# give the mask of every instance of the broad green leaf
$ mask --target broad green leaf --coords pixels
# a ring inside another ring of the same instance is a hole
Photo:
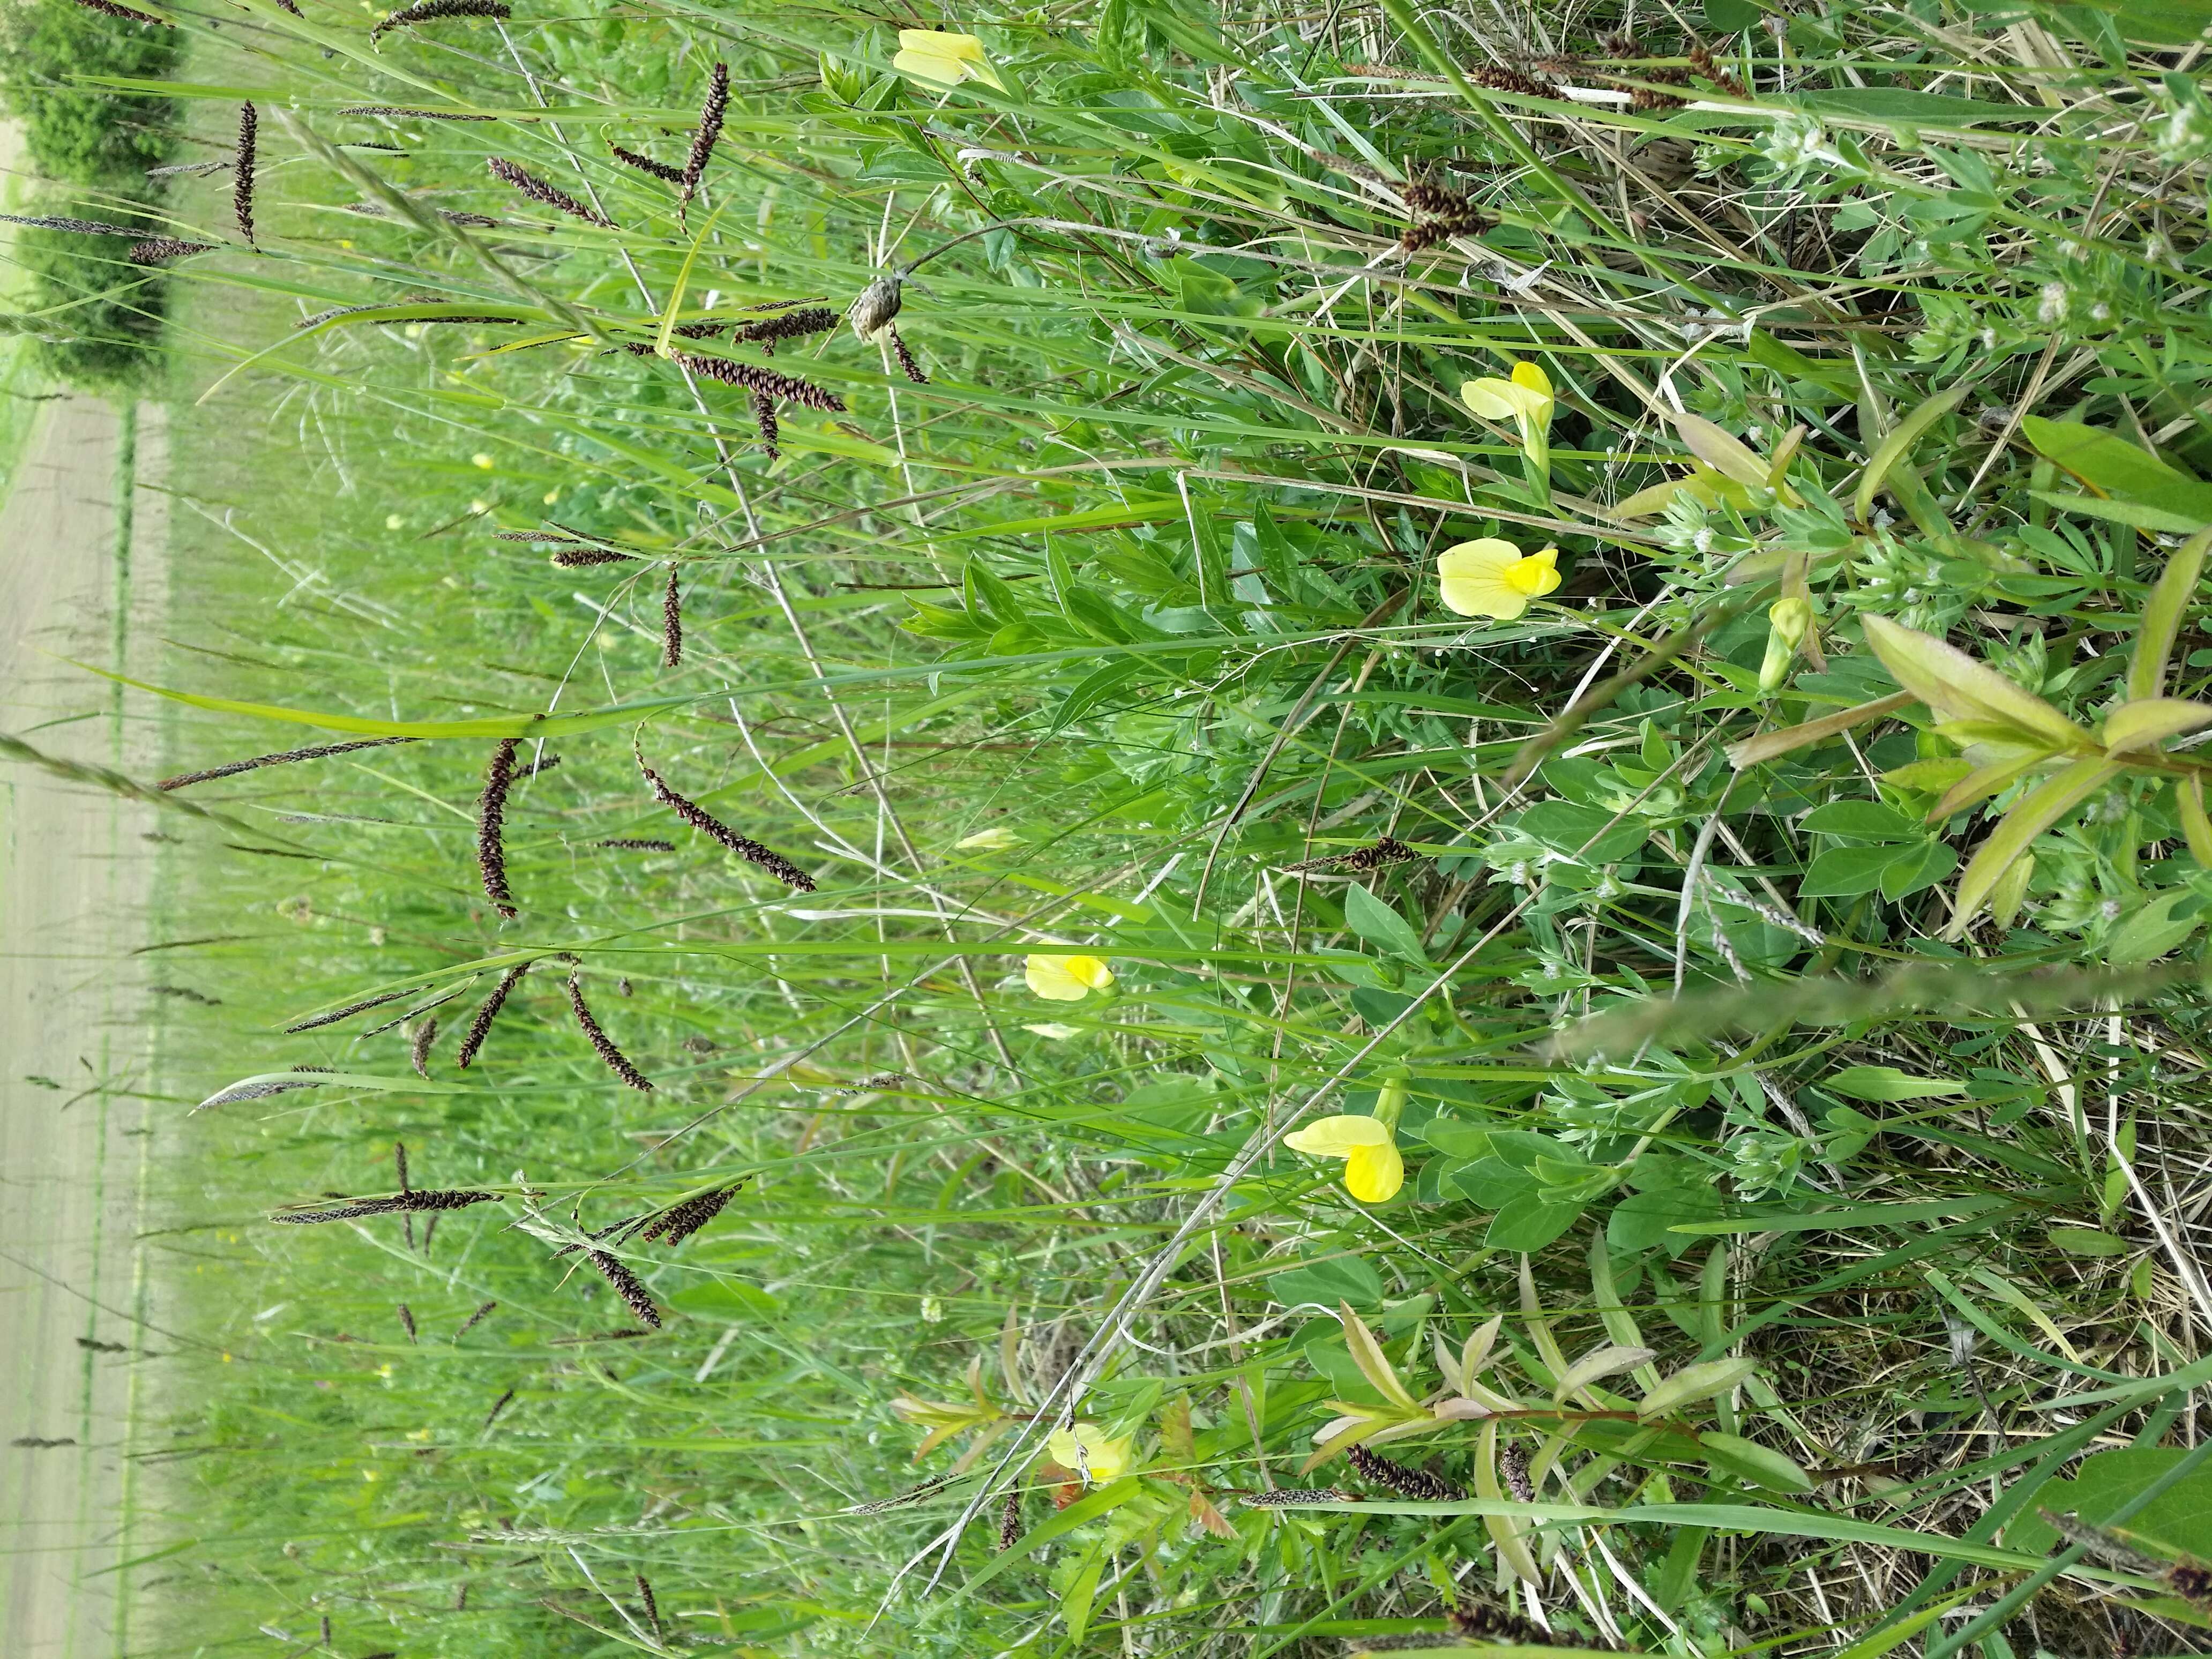
[[[1863,1639],[1838,1655],[1835,1659],[1880,1659],[1917,1634],[1964,1601],[1980,1593],[1978,1589],[1957,1593]]]
[[[2125,915],[2107,938],[2105,957],[2113,966],[2125,966],[2155,960],[2176,950],[2206,922],[2204,897],[2186,886],[2158,895]]]
[[[1530,1192],[1514,1198],[1497,1209],[1483,1241],[1490,1248],[1527,1253],[1542,1249],[1570,1229],[1583,1211],[1581,1203],[1556,1203],[1540,1192]]]
[[[2121,768],[2097,756],[2078,760],[2022,797],[1978,848],[1960,879],[1948,936],[1960,937],[1995,884],[2014,860],[2025,854],[2037,837],[2119,774]]]
[[[1848,897],[1872,891],[1880,885],[1884,873],[1892,866],[1917,854],[1918,848],[1890,844],[1835,848],[1817,855],[1799,881],[1798,892],[1802,897]]]
[[[2127,1254],[2130,1248],[2124,1240],[2100,1230],[2071,1226],[2051,1228],[2045,1236],[2053,1247],[2067,1254],[2095,1258],[2112,1257]]]
[[[1105,1565],[1105,1547],[1103,1542],[1094,1546],[1079,1567],[1060,1601],[1060,1614],[1066,1624],[1070,1648],[1079,1648],[1087,1632],[1093,1600]]]
[[[1674,1372],[1646,1395],[1638,1409],[1640,1418],[1662,1417],[1683,1405],[1710,1400],[1731,1389],[1758,1370],[1759,1361],[1751,1358],[1734,1358],[1692,1364]]]
[[[2197,532],[2173,551],[2144,606],[2135,647],[2130,658],[2128,682],[2128,696],[2135,700],[2160,698],[2164,691],[2166,673],[2172,647],[2187,610],[2195,599],[2208,548],[2212,548],[2212,528]]]
[[[2051,760],[2050,754],[2033,752],[1972,768],[1948,788],[1926,816],[1929,824],[1940,823],[1966,807],[2002,792],[2021,776]]]
[[[2072,1479],[2045,1486],[2040,1505],[2063,1514],[2070,1510],[2092,1525],[2103,1525],[2121,1506],[2154,1484],[2187,1454],[2187,1448],[2116,1448],[2085,1458]],[[2164,1553],[2212,1559],[2212,1471],[2199,1471],[2183,1479],[2122,1523],[2130,1536]],[[2059,1541],[2051,1526],[2032,1510],[2014,1521],[2004,1531],[2008,1547],[2030,1553],[2047,1552]]]
[[[2120,754],[2158,744],[2166,738],[2212,722],[2212,704],[2153,696],[2121,705],[2108,715],[2101,731],[2108,754]]]
[[[1386,1289],[1378,1271],[1362,1256],[1342,1256],[1309,1262],[1288,1271],[1271,1275],[1267,1281],[1271,1296],[1288,1307],[1312,1304],[1349,1303],[1358,1306],[1379,1307]]]
[[[1863,525],[1870,520],[1874,499],[1893,467],[1908,454],[1914,443],[1936,421],[1955,410],[1972,388],[1959,385],[1922,403],[1905,416],[1881,441],[1863,471],[1853,503],[1853,517]]]
[[[1881,871],[1878,884],[1883,897],[1893,903],[1948,878],[1959,864],[1958,854],[1946,842],[1929,840],[1908,851],[1905,856],[1887,865]]]
[[[2047,702],[1942,641],[1878,616],[1868,615],[1862,620],[1869,646],[1900,684],[1946,720],[1990,720],[2069,750],[2086,746],[2088,736]]]
[[[1800,821],[1800,827],[1808,831],[1876,841],[1919,841],[1924,838],[1921,827],[1894,809],[1875,801],[1838,800],[1814,809]]]
[[[1345,910],[1346,923],[1364,939],[1378,949],[1418,967],[1429,965],[1418,933],[1396,910],[1366,888],[1354,884],[1345,889]]]
[[[1821,1088],[1857,1100],[1881,1103],[1958,1096],[1966,1092],[1964,1082],[1911,1076],[1891,1066],[1862,1065],[1848,1067],[1820,1080]]]
[[[1719,1188],[1711,1182],[1700,1181],[1688,1185],[1656,1187],[1628,1196],[1615,1206],[1607,1218],[1606,1236],[1609,1246],[1624,1254],[1656,1246],[1664,1248],[1671,1257],[1679,1257],[1692,1243],[1692,1238],[1674,1231],[1677,1224],[1717,1218],[1724,1201]]]
[[[1788,1455],[1735,1435],[1708,1431],[1698,1436],[1699,1447],[1713,1467],[1772,1492],[1801,1494],[1813,1491],[1814,1482],[1802,1466]]]

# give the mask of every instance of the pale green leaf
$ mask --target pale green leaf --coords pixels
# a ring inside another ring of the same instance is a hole
[[[1662,1416],[1684,1405],[1706,1401],[1729,1391],[1759,1368],[1757,1359],[1737,1357],[1690,1365],[1673,1373],[1647,1394],[1638,1409],[1639,1417],[1648,1419]]]
[[[1960,936],[2004,872],[2042,833],[2116,776],[2123,769],[2100,757],[2090,757],[2075,762],[2022,797],[1981,844],[1961,877],[1948,933],[1952,938]]]
[[[1899,683],[1946,720],[1989,720],[2069,750],[2086,746],[2088,736],[2047,702],[1942,641],[1878,616],[1868,615],[1862,619],[1869,644]]]
[[[1717,1432],[1706,1432],[1698,1436],[1699,1448],[1716,1468],[1766,1489],[1780,1492],[1802,1494],[1812,1491],[1814,1484],[1803,1468],[1790,1456],[1741,1437]]]
[[[1347,1303],[1340,1303],[1340,1315],[1344,1328],[1346,1346],[1363,1375],[1390,1403],[1409,1411],[1418,1409],[1415,1400],[1397,1376],[1376,1338]]]
[[[2129,696],[2136,700],[2155,698],[2162,694],[2167,664],[2184,617],[2195,595],[2208,549],[2212,549],[2212,528],[2199,532],[2173,551],[2144,606],[2136,646],[2130,659],[2128,683]]]
[[[1732,766],[1739,770],[1826,740],[1861,724],[1896,712],[1921,698],[1909,690],[1856,705],[1795,726],[1764,732],[1729,745],[1726,751]]]
[[[1557,1382],[1553,1396],[1556,1404],[1599,1379],[1631,1370],[1656,1358],[1655,1352],[1648,1348],[1608,1344],[1589,1352],[1573,1363]]]
[[[2212,722],[2212,704],[2153,696],[2123,704],[2106,717],[2102,732],[2108,754],[2118,755],[2157,744],[2169,738]],[[2162,654],[2159,665],[2162,674]]]
[[[1854,518],[1862,524],[1869,520],[1874,499],[1889,474],[1929,426],[1956,408],[1971,389],[1960,385],[1923,402],[1905,416],[1881,439],[1863,471],[1854,500]]]

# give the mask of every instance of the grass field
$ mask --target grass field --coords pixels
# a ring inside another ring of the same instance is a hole
[[[2197,1410],[2212,1368],[2200,986],[2212,834],[2203,799],[2208,526],[2206,104],[2192,21],[2148,8],[1707,4],[1700,18],[1107,4],[896,21],[845,8],[649,6],[592,21],[448,9],[408,22],[241,0],[173,92],[211,158],[256,102],[250,216],[228,173],[178,185],[173,318],[173,611],[163,696],[130,694],[181,772],[310,744],[377,744],[172,788],[161,1322],[177,1338],[136,1571],[161,1650],[476,1656],[659,1652],[1307,1656],[1413,1647],[2083,1656],[2205,1651],[2212,1498]]]

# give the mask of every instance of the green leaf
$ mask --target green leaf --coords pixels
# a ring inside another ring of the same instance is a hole
[[[1420,968],[1430,965],[1418,933],[1393,908],[1366,888],[1353,884],[1346,889],[1344,907],[1346,922],[1361,938],[1381,951]]]
[[[1594,1382],[1634,1370],[1657,1357],[1653,1350],[1640,1346],[1609,1343],[1587,1353],[1574,1362],[1556,1382],[1553,1396],[1555,1405]]]
[[[2084,1460],[2072,1479],[2045,1485],[2039,1505],[2063,1514],[2069,1510],[2091,1525],[2103,1526],[2120,1508],[2171,1470],[2187,1453],[2186,1448],[2127,1448],[2101,1451]],[[2212,1470],[2200,1470],[2166,1490],[2123,1523],[2127,1534],[2163,1552],[2212,1560]],[[2047,1552],[2060,1541],[2051,1526],[2032,1510],[2014,1520],[2004,1531],[2007,1547],[2033,1553]]]
[[[2118,755],[2160,744],[2166,738],[2212,723],[2212,705],[2153,695],[2123,704],[2106,717],[2101,732],[2108,754]],[[2162,678],[2164,654],[2161,651],[2156,663]]]
[[[1906,415],[1884,436],[1863,470],[1853,505],[1855,520],[1863,524],[1869,521],[1874,499],[1893,469],[1904,459],[1923,433],[1939,419],[1953,411],[1972,389],[1962,384],[1924,401]]]
[[[2037,451],[2069,473],[2104,495],[2130,503],[2194,520],[2192,530],[2212,523],[2212,485],[2198,482],[2110,429],[2029,416],[2022,421],[2021,428]]]
[[[1906,88],[1850,88],[1803,92],[1791,100],[1808,113],[1847,120],[1916,127],[1968,127],[1995,123],[2016,123],[2040,119],[2045,112],[2039,106],[1962,99]]]
[[[1889,1103],[1963,1095],[1967,1091],[1964,1082],[1911,1076],[1893,1066],[1880,1065],[1863,1065],[1848,1067],[1820,1080],[1821,1088],[1855,1099],[1875,1103]]]
[[[1674,1230],[1678,1223],[1691,1223],[1718,1218],[1723,1205],[1723,1194],[1711,1182],[1701,1181],[1686,1186],[1661,1187],[1633,1194],[1615,1205],[1607,1222],[1607,1240],[1613,1249],[1624,1254],[1656,1246],[1664,1248],[1670,1257],[1678,1257],[1692,1244],[1692,1238]]]
[[[1378,1271],[1362,1256],[1343,1256],[1316,1261],[1268,1277],[1269,1294],[1287,1307],[1315,1303],[1326,1307],[1342,1302],[1362,1307],[1380,1307],[1386,1289]]]
[[[1704,16],[1708,31],[1717,35],[1734,35],[1756,27],[1763,15],[1761,9],[1751,0],[1705,0]]]
[[[1579,1204],[1559,1204],[1550,1201],[1543,1193],[1532,1193],[1513,1200],[1496,1211],[1484,1240],[1488,1248],[1525,1253],[1536,1252],[1554,1241],[1573,1225],[1584,1207]]]
[[[2015,859],[2024,854],[2037,837],[2118,775],[2122,768],[2097,756],[2075,762],[2022,797],[1979,847],[1961,878],[1947,935],[1960,937],[1999,878]]]
[[[1858,1204],[1810,1212],[1770,1212],[1739,1216],[1718,1221],[1678,1224],[1673,1231],[1698,1236],[1822,1231],[1848,1231],[1876,1225],[1899,1226],[1929,1221],[1954,1220],[2008,1206],[2008,1200],[1991,1195],[1960,1197],[1921,1202]]]
[[[1862,621],[1869,644],[1899,683],[1947,720],[1990,720],[2069,750],[2087,745],[2087,735],[2046,702],[1942,641],[1880,616],[1868,615]]]
[[[2178,813],[2191,856],[2202,869],[2212,870],[2212,817],[2207,814],[2201,777],[2193,775],[2175,780],[2174,789]]]
[[[1854,846],[1832,848],[1816,856],[1800,881],[1798,891],[1801,896],[1851,896],[1874,890],[1880,884],[1884,872],[1892,865],[1917,854],[1918,848],[1880,845],[1869,847]]]
[[[1708,1431],[1698,1437],[1700,1448],[1713,1468],[1763,1488],[1782,1493],[1802,1494],[1814,1490],[1814,1482],[1802,1466],[1788,1455],[1737,1436]]]
[[[2119,0],[2113,15],[2120,33],[2126,40],[2165,46],[2184,46],[2197,43],[2212,26],[2212,4],[2204,0]]]
[[[2130,1248],[2124,1240],[2103,1231],[2078,1227],[2053,1227],[2045,1235],[2053,1247],[2065,1253],[2086,1257],[2104,1258],[2126,1255]]]
[[[1095,1546],[1084,1559],[1060,1601],[1060,1613],[1066,1626],[1068,1644],[1071,1648],[1079,1648],[1088,1627],[1094,1596],[1105,1565],[1105,1548],[1103,1542]]]
[[[1881,872],[1879,885],[1884,898],[1893,903],[1944,880],[1958,865],[1958,854],[1949,844],[1939,841],[1928,841],[1908,851],[1906,856],[1887,866]]]
[[[2145,605],[2129,670],[2128,693],[2131,700],[2155,698],[2163,696],[2167,663],[2185,615],[2195,598],[2208,549],[2212,547],[2212,528],[2196,534],[2172,553]]]
[[[2105,957],[2112,966],[2127,966],[2155,960],[2175,951],[2202,927],[2206,920],[2204,896],[2186,887],[2158,895],[2125,916],[2107,939]]]
[[[1686,1366],[1662,1380],[1658,1387],[1650,1391],[1638,1408],[1639,1416],[1647,1419],[1663,1416],[1684,1405],[1707,1401],[1729,1391],[1758,1370],[1759,1361],[1752,1357],[1719,1359]]]
[[[1921,841],[1925,837],[1920,826],[1894,809],[1875,802],[1846,800],[1830,803],[1814,810],[1801,821],[1801,828],[1815,832],[1879,841]]]

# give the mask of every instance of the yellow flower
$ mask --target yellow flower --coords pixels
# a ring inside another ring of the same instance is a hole
[[[1487,377],[1467,382],[1462,386],[1462,398],[1478,416],[1492,421],[1513,420],[1520,433],[1523,447],[1533,455],[1545,449],[1555,401],[1551,383],[1539,364],[1522,361],[1513,365],[1509,380]]]
[[[900,49],[892,64],[899,72],[926,83],[948,89],[966,80],[981,81],[1004,92],[1005,85],[986,54],[981,41],[972,35],[927,30],[902,29],[899,32]]]
[[[1364,1203],[1379,1204],[1393,1197],[1403,1184],[1405,1170],[1391,1128],[1376,1117],[1356,1115],[1340,1115],[1321,1118],[1286,1137],[1285,1144],[1294,1150],[1320,1157],[1345,1159],[1344,1182],[1349,1194]]]
[[[1562,580],[1556,568],[1557,550],[1548,546],[1525,556],[1513,543],[1496,538],[1485,538],[1454,545],[1438,557],[1441,596],[1447,607],[1462,615],[1511,621],[1523,615],[1530,600],[1554,591]]]
[[[1104,1485],[1120,1477],[1127,1468],[1131,1460],[1133,1437],[1109,1437],[1094,1423],[1079,1422],[1054,1431],[1048,1440],[1048,1451],[1055,1462],[1084,1476],[1091,1485]]]
[[[1115,982],[1115,976],[1103,959],[1085,955],[1067,956],[1034,954],[1026,958],[1024,977],[1030,991],[1043,999],[1058,1001],[1080,1000],[1092,990],[1104,991]]]

